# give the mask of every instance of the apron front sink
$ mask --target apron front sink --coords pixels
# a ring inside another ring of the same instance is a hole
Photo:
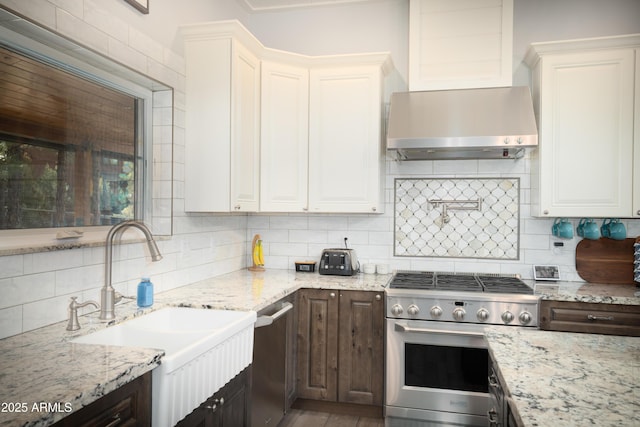
[[[113,346],[143,347],[165,350],[160,364],[153,372],[152,425],[158,427],[173,426],[223,386],[251,363],[253,350],[253,329],[257,314],[251,311],[214,310],[170,307],[158,310],[90,334],[73,339],[71,343]]]

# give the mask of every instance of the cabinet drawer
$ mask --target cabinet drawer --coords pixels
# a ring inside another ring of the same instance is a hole
[[[547,330],[603,334],[633,336],[640,336],[640,306],[559,301],[540,301],[540,329]]]
[[[55,426],[71,426],[75,427],[84,426],[151,426],[151,371],[142,376],[110,393],[84,408],[62,419]]]

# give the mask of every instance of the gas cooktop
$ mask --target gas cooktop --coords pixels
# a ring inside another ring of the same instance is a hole
[[[516,276],[481,273],[450,273],[419,271],[398,271],[390,281],[385,291],[387,303],[387,318],[397,319],[439,321],[527,326],[537,326],[538,306],[539,296],[534,295],[534,290]]]
[[[395,289],[408,289],[417,290],[475,292],[510,294],[519,294],[532,295],[534,292],[532,288],[527,285],[516,276],[485,274],[424,272],[408,271],[398,271],[391,280],[388,287]]]

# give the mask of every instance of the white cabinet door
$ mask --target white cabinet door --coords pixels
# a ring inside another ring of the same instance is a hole
[[[636,217],[640,217],[640,49],[635,49],[635,57],[636,61],[635,70],[635,90],[634,141],[634,148],[633,189],[633,201],[632,216]]]
[[[259,166],[260,144],[260,60],[240,43],[234,41],[233,50],[232,75],[232,112],[231,121],[232,125],[231,142],[231,181],[230,200],[232,211],[257,211],[259,207],[259,183],[260,177]]]
[[[185,42],[186,83],[185,146],[185,211],[192,212],[258,211],[259,200],[260,60],[232,37],[199,36]]]
[[[534,163],[532,189],[538,194],[532,193],[532,214],[540,216],[595,217],[628,217],[632,211],[631,201],[632,189],[634,82],[635,57],[633,49],[613,49],[598,51],[542,55],[534,74],[534,90],[538,97],[540,143],[538,157],[539,164]]]
[[[382,71],[380,66],[354,66],[350,67],[311,69],[310,74],[309,164],[309,208],[311,212],[382,212],[382,180],[383,174],[381,137]]]
[[[308,209],[307,193],[308,187],[308,123],[309,101],[309,73],[308,68],[273,62],[262,62],[262,85],[261,155],[260,212],[302,212]]]
[[[426,90],[506,86],[512,86],[513,0],[410,0],[409,56],[409,90]]]
[[[230,211],[230,192],[231,88],[230,76],[232,43],[230,39],[202,39],[189,41],[185,45],[186,79],[185,100],[186,104],[185,123],[185,211],[190,212]]]

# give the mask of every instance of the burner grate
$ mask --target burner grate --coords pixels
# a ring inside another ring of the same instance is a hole
[[[526,294],[533,294],[533,289],[526,285],[526,284],[516,277],[504,276],[478,276],[478,280],[482,283],[485,292],[490,293]]]
[[[402,289],[434,289],[434,272],[397,272],[390,285],[390,287]]]
[[[441,290],[447,290],[471,292],[482,292],[482,287],[473,275],[455,274],[436,274],[436,284],[435,288]]]
[[[431,290],[470,292],[501,293],[502,294],[527,294],[531,295],[534,293],[532,289],[517,277],[513,276],[504,276],[488,274],[445,273],[398,271],[390,283],[388,287],[398,289]]]

